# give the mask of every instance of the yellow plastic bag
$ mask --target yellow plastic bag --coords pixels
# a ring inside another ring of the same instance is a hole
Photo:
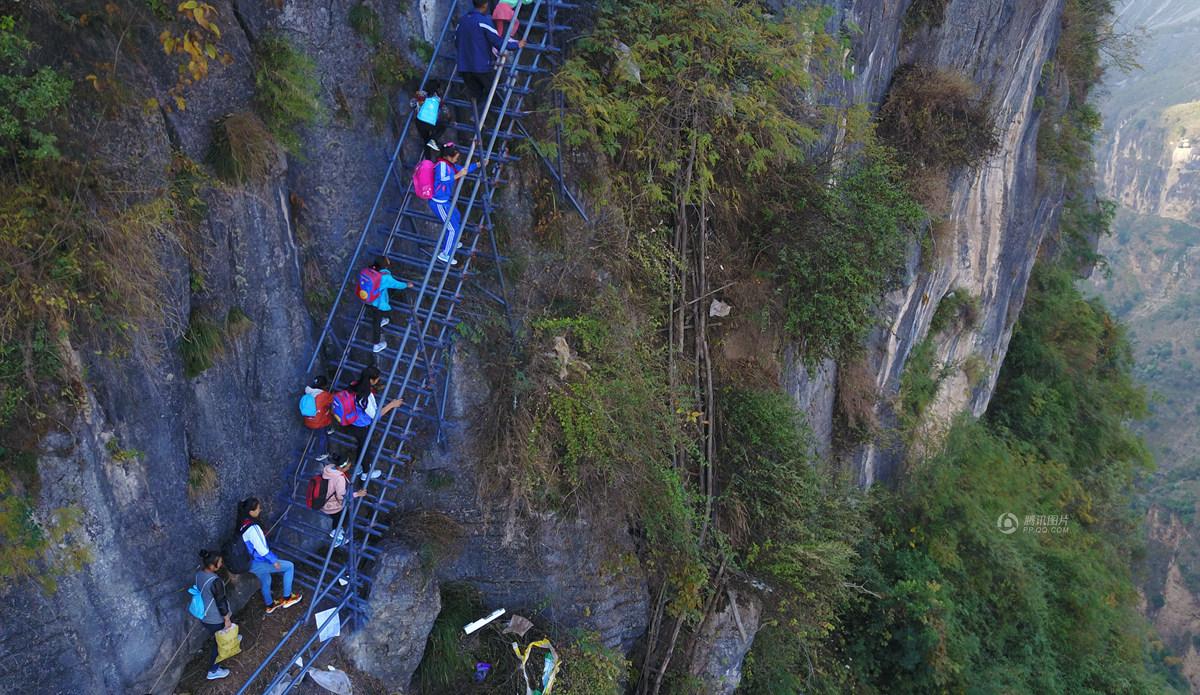
[[[223,629],[215,633],[215,637],[218,649],[218,653],[216,661],[220,662],[241,652],[238,624],[234,623],[230,628]]]

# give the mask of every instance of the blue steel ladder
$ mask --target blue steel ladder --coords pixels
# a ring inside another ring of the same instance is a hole
[[[349,541],[339,549],[331,544],[330,530],[313,521],[318,513],[307,509],[304,498],[308,478],[321,471],[311,433],[289,476],[288,487],[277,499],[283,511],[273,528],[272,549],[295,564],[295,583],[308,591],[303,612],[237,692],[283,694],[293,689],[333,640],[320,641],[318,631],[336,617],[343,629],[359,627],[369,618],[368,599],[373,578],[371,571],[390,514],[398,505],[388,497],[404,484],[413,444],[424,435],[441,444],[454,334],[469,286],[508,310],[501,257],[493,234],[494,192],[502,179],[503,165],[520,159],[509,153],[509,143],[531,138],[521,122],[530,113],[522,109],[537,76],[550,72],[542,60],[562,52],[553,37],[571,28],[557,22],[558,11],[577,7],[557,0],[538,0],[518,7],[519,29],[527,46],[502,55],[482,113],[491,130],[456,121],[455,130],[472,138],[463,167],[478,159],[486,163],[456,183],[451,206],[465,200],[459,264],[452,266],[435,260],[444,226],[429,210],[425,201],[413,195],[410,174],[415,163],[404,163],[402,154],[415,114],[409,114],[306,372],[310,375],[330,372],[333,390],[344,388],[369,364],[377,364],[386,377],[377,395],[381,404],[400,397],[405,404],[373,422],[353,472],[380,472],[380,477],[360,486],[369,493],[363,498],[350,498],[333,524]],[[372,318],[354,292],[345,292],[357,270],[377,255],[387,255],[397,276],[407,279],[423,274],[406,292],[397,294],[391,323],[382,330],[389,348],[372,354]],[[451,6],[421,83],[423,89],[439,62],[450,62],[447,90],[462,92],[462,79],[455,73],[451,26],[457,14]],[[558,186],[558,190],[586,221],[586,215],[552,162],[536,146],[532,147]],[[500,293],[488,289],[471,265],[476,258],[494,263]],[[443,95],[443,103],[473,112],[470,100]],[[337,431],[329,441],[353,449],[355,440]],[[318,627],[312,615],[332,607],[337,610]],[[257,691],[250,690],[273,669],[276,674]]]

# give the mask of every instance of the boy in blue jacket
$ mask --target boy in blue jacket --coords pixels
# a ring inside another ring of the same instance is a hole
[[[494,78],[494,51],[498,52],[526,46],[524,40],[505,42],[487,14],[488,0],[474,0],[473,9],[460,19],[456,29],[457,71],[464,81],[469,98],[476,103],[476,127],[478,128],[478,115],[483,106]]]

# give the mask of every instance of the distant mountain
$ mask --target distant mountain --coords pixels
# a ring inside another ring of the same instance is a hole
[[[1141,585],[1146,613],[1175,655],[1194,692],[1200,692],[1200,651],[1192,636],[1200,634],[1200,506],[1200,308],[1200,3],[1195,0],[1132,0],[1120,10],[1118,31],[1137,34],[1140,69],[1129,75],[1113,73],[1098,104],[1106,125],[1096,153],[1101,193],[1119,203],[1112,236],[1102,240],[1100,250],[1108,260],[1108,272],[1095,274],[1090,282],[1133,332],[1138,379],[1152,391],[1151,417],[1139,426],[1155,456],[1159,469],[1145,487],[1148,557]]]

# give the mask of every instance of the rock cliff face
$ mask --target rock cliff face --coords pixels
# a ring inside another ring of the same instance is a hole
[[[182,317],[197,309],[220,318],[239,308],[252,324],[228,342],[214,366],[195,378],[185,378],[177,349],[181,330],[138,336],[127,356],[95,354],[88,345],[76,346],[87,372],[87,400],[78,417],[42,442],[40,511],[74,503],[84,511],[79,533],[95,560],[60,581],[57,595],[45,596],[30,584],[7,588],[0,610],[4,642],[0,663],[6,692],[56,693],[170,691],[184,663],[172,658],[188,627],[183,606],[196,548],[213,545],[231,528],[234,500],[253,494],[270,501],[301,440],[294,402],[319,326],[306,308],[306,295],[340,279],[387,161],[394,135],[365,116],[370,49],[345,21],[351,3],[298,0],[277,3],[213,0],[233,63],[217,69],[189,93],[187,111],[155,111],[102,124],[96,138],[113,164],[139,160],[152,186],[164,186],[172,148],[203,161],[216,117],[247,106],[252,96],[251,45],[269,31],[281,31],[316,59],[328,111],[343,103],[350,110],[302,132],[307,158],[289,158],[265,183],[242,187],[215,185],[203,192],[209,211],[198,236],[204,268],[190,269],[184,259],[172,259],[171,303]],[[983,89],[995,111],[1002,146],[982,167],[957,174],[951,183],[951,235],[930,263],[913,248],[903,288],[886,298],[887,325],[871,340],[869,370],[881,395],[877,411],[887,422],[905,361],[924,336],[939,301],[952,289],[978,296],[981,312],[976,326],[935,338],[939,361],[955,367],[932,408],[936,420],[985,409],[1039,244],[1058,211],[1060,192],[1036,186],[1037,93],[1043,66],[1054,52],[1062,1],[950,0],[942,23],[901,39],[908,1],[838,0],[831,25],[858,28],[849,34],[852,76],[834,87],[834,99],[877,105],[900,63],[928,63],[967,74]],[[480,588],[487,604],[536,611],[551,622],[597,630],[605,643],[629,651],[645,630],[649,610],[646,583],[621,520],[546,516],[513,520],[503,514],[504,503],[477,495],[475,426],[487,394],[477,360],[460,351],[455,374],[449,451],[425,454],[401,501],[400,517],[444,514],[458,531],[431,581],[467,581]],[[727,605],[705,634],[714,658],[693,660],[693,671],[716,691],[729,691],[758,621],[758,608],[743,603],[737,611]],[[380,597],[379,624],[357,639],[359,657],[398,635],[420,635],[434,614],[403,609],[435,583],[405,587],[412,551],[402,548],[394,559],[397,592]],[[377,7],[385,40],[409,53],[414,41],[429,39],[451,4],[440,0]],[[785,379],[829,451],[837,369],[830,363],[810,375],[794,364]],[[124,40],[137,47],[126,81],[150,93],[164,92],[174,75],[155,63],[156,33],[147,27]],[[873,444],[856,455],[857,477],[864,486],[896,474],[897,453]],[[416,645],[398,661],[373,670],[368,658],[357,661],[403,689],[423,647]],[[191,498],[187,486],[189,463],[203,460],[217,471],[217,488]],[[977,381],[969,380],[960,366],[977,354],[988,367]],[[55,27],[47,25],[41,43],[52,47]],[[188,280],[194,269],[203,271],[202,288]]]
[[[847,99],[860,103],[880,103],[898,64],[924,64],[964,73],[977,84],[992,106],[1001,147],[977,169],[957,171],[950,182],[950,214],[944,241],[923,263],[918,249],[913,248],[902,288],[885,298],[886,325],[870,341],[868,362],[879,397],[877,413],[884,424],[894,422],[892,410],[904,368],[912,349],[924,339],[940,300],[953,290],[978,298],[981,311],[976,325],[933,337],[938,362],[950,368],[928,413],[935,429],[961,411],[980,415],[987,405],[1023,299],[1025,284],[1043,238],[1058,217],[1062,193],[1057,185],[1038,187],[1036,151],[1039,111],[1035,108],[1043,67],[1055,52],[1063,3],[954,1],[947,3],[943,22],[937,27],[920,29],[902,41],[906,3],[852,2],[841,7],[840,21],[855,23],[863,32],[852,44],[853,77],[842,87]],[[793,363],[787,380],[818,435],[832,431],[834,366],[826,365],[812,375],[798,374],[803,368]],[[894,475],[901,453],[884,444],[872,444],[853,455],[856,477],[863,486]],[[983,369],[969,377],[963,366],[982,359]]]

